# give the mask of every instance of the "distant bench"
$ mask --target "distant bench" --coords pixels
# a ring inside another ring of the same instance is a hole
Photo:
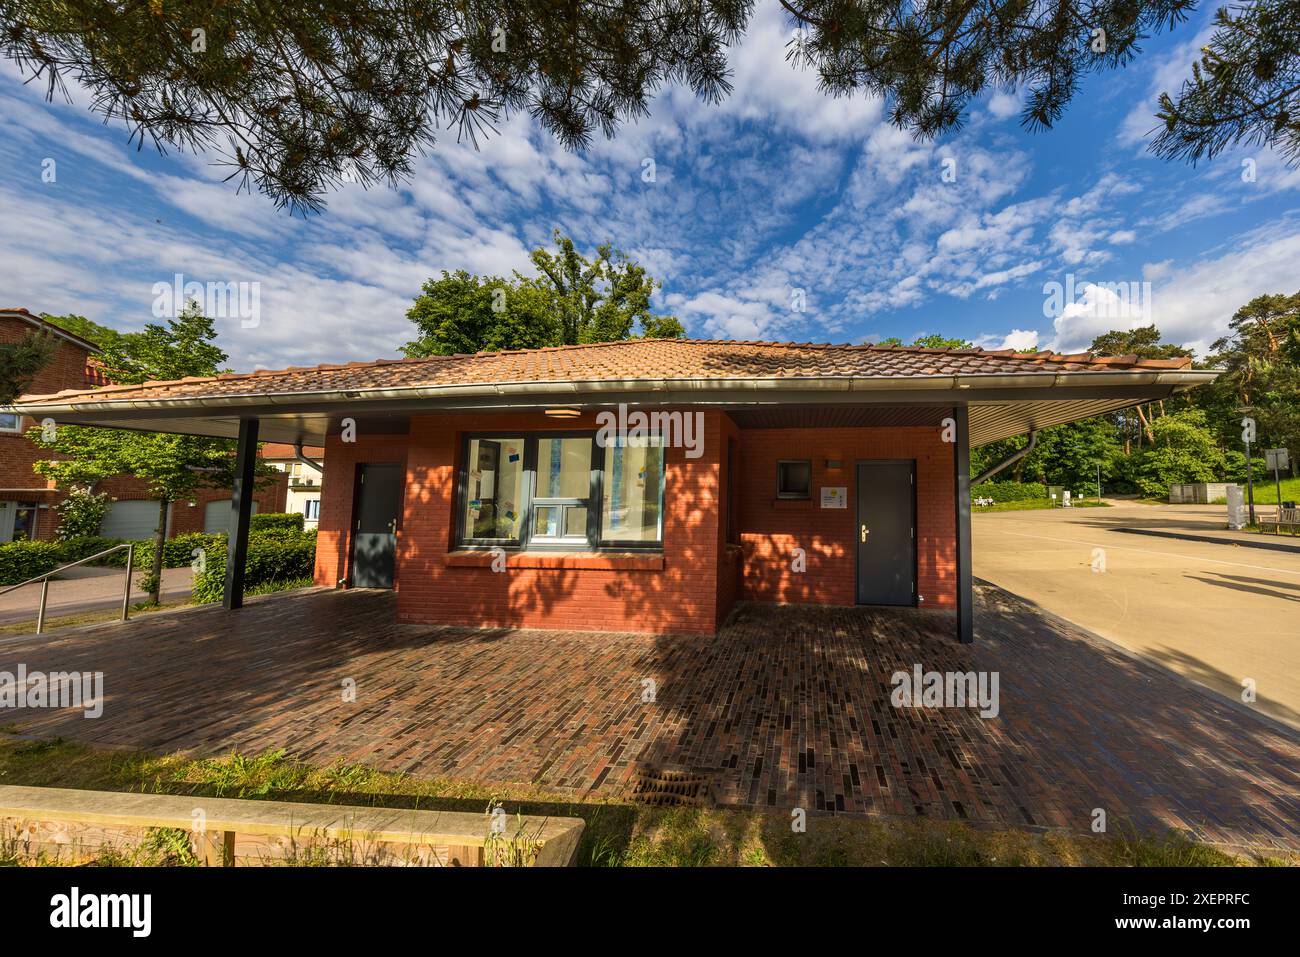
[[[486,863],[534,866],[567,866],[572,863],[584,828],[582,819],[441,811],[12,786],[0,786],[0,838],[16,842],[26,856],[42,851],[89,852],[120,842],[137,844],[146,828],[173,828],[188,832],[197,857],[209,866],[255,863],[289,863],[300,860],[379,865],[481,866]]]
[[[1280,534],[1282,527],[1288,527],[1293,534],[1300,525],[1300,507],[1294,506],[1290,507],[1280,506],[1274,511],[1272,519],[1265,517],[1260,519],[1260,529],[1264,530],[1271,525],[1275,532]]]

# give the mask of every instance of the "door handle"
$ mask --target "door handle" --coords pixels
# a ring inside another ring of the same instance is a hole
[[[396,517],[388,522],[388,526],[391,533],[395,534],[397,521]]]
[[[860,524],[860,543],[866,543],[869,534],[869,530],[866,524]]]

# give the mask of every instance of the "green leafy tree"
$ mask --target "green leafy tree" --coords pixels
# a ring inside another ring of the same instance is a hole
[[[944,337],[940,334],[930,334],[917,337],[910,345],[916,347],[936,349],[973,349],[973,343],[965,339]],[[904,347],[906,345],[900,337],[892,336],[881,340],[876,344],[886,346]]]
[[[417,327],[419,337],[401,347],[405,355],[415,357],[623,340],[636,336],[661,338],[682,336],[685,330],[675,317],[654,314],[649,301],[659,284],[639,265],[608,244],[600,246],[591,260],[579,253],[570,238],[554,231],[555,251],[537,247],[530,256],[539,274],[531,278],[515,273],[512,278],[474,276],[463,270],[426,281],[407,316]]]
[[[293,210],[319,210],[324,191],[345,181],[392,183],[410,176],[412,156],[433,146],[436,130],[452,127],[474,143],[510,112],[527,111],[568,148],[585,148],[596,131],[611,137],[622,122],[648,114],[650,97],[665,84],[682,83],[710,103],[731,92],[727,52],[748,26],[755,0],[554,2],[547,0],[478,0],[396,4],[382,0],[320,0],[311,4],[270,4],[247,0],[177,0],[108,4],[92,0],[0,0],[0,48],[26,76],[43,79],[51,97],[70,80],[92,92],[91,109],[128,127],[132,140],[198,151],[217,151],[241,185],[254,186]],[[997,86],[1028,90],[1021,123],[1034,130],[1054,125],[1086,77],[1124,67],[1138,54],[1142,39],[1183,21],[1195,0],[931,0],[780,0],[796,36],[787,48],[792,67],[814,69],[826,94],[884,96],[892,122],[922,138],[958,128],[972,100]],[[1234,127],[1240,122],[1232,112],[1208,119]],[[1276,72],[1284,77],[1293,59],[1279,58]],[[1249,55],[1250,49],[1224,49],[1229,59]],[[1262,7],[1284,8],[1283,0],[1263,0]],[[1286,35],[1263,49],[1282,49]],[[1277,18],[1257,24],[1269,31]]]
[[[54,456],[35,463],[35,472],[54,479],[60,488],[77,488],[93,493],[98,483],[118,475],[130,475],[146,483],[150,494],[160,502],[152,569],[143,582],[155,604],[159,601],[167,516],[170,503],[188,498],[201,488],[230,488],[234,480],[234,443],[229,440],[194,436],[60,425],[56,423],[52,435],[40,425],[29,431],[28,437]],[[105,359],[115,381],[122,384],[219,373],[226,357],[213,343],[216,334],[211,321],[190,303],[178,318],[146,326],[142,332],[120,334],[112,351],[106,350]],[[271,468],[259,462],[259,474],[268,475]]]
[[[1229,322],[1230,333],[1213,343],[1212,364],[1223,367],[1225,371],[1205,397],[1205,402],[1216,410],[1222,441],[1231,448],[1240,445],[1240,408],[1249,408],[1258,425],[1259,447],[1278,446],[1300,453],[1300,291],[1291,295],[1275,294],[1258,296],[1237,310]]]
[[[1209,426],[1204,410],[1187,409],[1160,418],[1153,424],[1154,444],[1135,452],[1125,463],[1128,478],[1143,495],[1153,498],[1166,497],[1171,484],[1218,481],[1224,479],[1230,467],[1228,459]]]
[[[53,338],[43,330],[23,336],[16,342],[0,344],[0,406],[6,406],[12,403],[27,390],[36,374],[53,359],[55,347]]]
[[[122,333],[77,314],[58,315],[42,314],[43,320],[92,343],[102,349],[112,347],[120,340]]]
[[[1217,28],[1175,98],[1166,92],[1160,96],[1158,118],[1162,124],[1150,149],[1161,157],[1191,160],[1210,159],[1234,145],[1245,144],[1275,151],[1292,165],[1300,161],[1300,6],[1293,0],[1255,0],[1218,8],[1215,18]]]
[[[1192,353],[1188,350],[1175,344],[1162,342],[1160,330],[1153,324],[1128,330],[1113,330],[1096,337],[1088,350],[1097,355],[1106,356],[1133,356],[1150,359],[1163,359],[1191,357]]]
[[[1051,485],[1061,485],[1076,491],[1095,489],[1099,465],[1102,483],[1106,483],[1116,474],[1121,450],[1113,425],[1103,417],[1094,417],[1041,430],[1036,451],[1027,458],[1026,473],[1032,480]]]
[[[420,331],[417,339],[404,345],[401,350],[410,357],[434,355],[470,354],[478,352],[540,347],[557,344],[559,327],[554,318],[522,291],[517,281],[497,276],[479,277],[459,269],[456,273],[443,272],[440,279],[428,279],[406,316]]]
[[[997,475],[994,481],[1038,482],[1048,485],[1062,485],[1074,491],[1095,490],[1099,464],[1102,483],[1109,484],[1120,471],[1122,453],[1113,422],[1106,417],[1098,416],[1040,430],[1034,450],[1004,472]],[[971,452],[971,471],[974,476],[1026,446],[1028,438],[1023,435],[987,444]]]
[[[1167,359],[1193,356],[1190,351],[1178,345],[1164,342],[1157,327],[1153,324],[1128,330],[1113,330],[1096,337],[1088,350],[1099,356],[1134,356],[1141,359]],[[1141,447],[1143,443],[1153,441],[1152,421],[1166,410],[1163,400],[1154,406],[1150,403],[1141,404],[1114,414],[1123,438],[1125,452],[1131,451],[1134,443]],[[1177,408],[1186,407],[1186,401],[1179,401]]]

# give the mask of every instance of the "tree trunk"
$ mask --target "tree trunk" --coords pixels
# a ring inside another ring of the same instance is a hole
[[[1143,406],[1139,405],[1135,407],[1135,409],[1142,426],[1142,430],[1145,435],[1148,442],[1154,444],[1154,435],[1149,421],[1143,410]]]
[[[167,520],[170,501],[164,498],[160,500],[160,505],[158,526],[155,534],[154,549],[150,579],[151,584],[150,595],[150,603],[156,605],[160,604],[161,578],[163,567],[163,553],[167,537]]]

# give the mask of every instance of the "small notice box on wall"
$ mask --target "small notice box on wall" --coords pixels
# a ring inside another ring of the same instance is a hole
[[[823,487],[820,489],[821,497],[820,508],[829,509],[843,509],[847,507],[847,487]]]

